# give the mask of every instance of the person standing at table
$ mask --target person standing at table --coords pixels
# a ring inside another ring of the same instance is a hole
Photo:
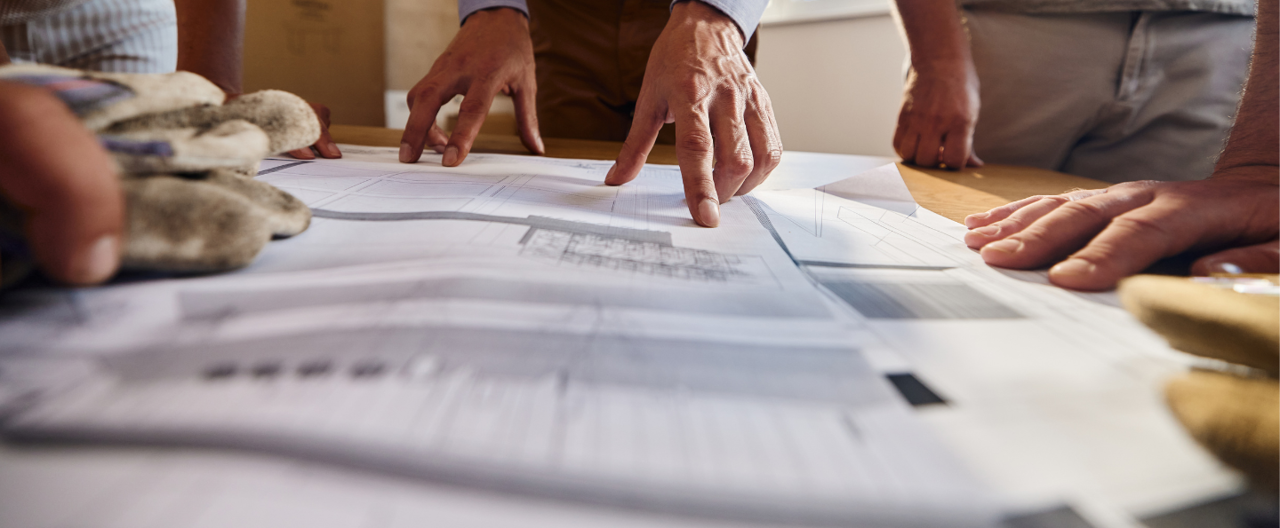
[[[1121,278],[1141,272],[1159,259],[1189,252],[1200,255],[1191,268],[1194,274],[1280,273],[1280,2],[1268,0],[1258,3],[1256,39],[1246,86],[1230,136],[1209,179],[1189,181],[1144,181],[1121,183],[1104,189],[1076,191],[1054,196],[1034,196],[966,218],[966,244],[979,250],[987,264],[1016,269],[1033,269],[1057,262],[1048,271],[1048,279],[1056,285],[1079,290],[1112,289]]]
[[[893,145],[903,160],[921,166],[957,169],[989,162],[1040,167],[1117,183],[1136,180],[1194,180],[1209,177],[1228,133],[1247,71],[1254,27],[1255,0],[900,0],[896,1],[912,59]]]
[[[498,91],[513,97],[521,140],[532,153],[543,153],[541,121],[550,135],[626,141],[605,182],[616,186],[636,178],[665,123],[674,123],[674,142],[684,180],[688,208],[695,222],[711,228],[719,224],[719,204],[747,192],[764,180],[780,161],[782,147],[768,95],[756,77],[746,50],[768,0],[615,0],[460,0],[461,30],[424,78],[409,92],[410,117],[402,139],[400,161],[415,163],[426,145],[442,153],[444,166],[456,166],[465,159]],[[440,107],[456,95],[464,95],[456,129],[448,137],[434,124]]]

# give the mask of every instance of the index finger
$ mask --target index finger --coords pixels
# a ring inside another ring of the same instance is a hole
[[[690,107],[685,109],[677,116],[675,124],[677,160],[681,170],[685,190],[687,206],[695,222],[706,227],[717,227],[719,223],[719,202],[713,176],[713,157],[714,141],[708,122],[708,116]]]
[[[330,115],[331,113],[327,106],[316,103],[310,103],[314,110],[321,125],[320,129],[321,133],[320,137],[313,145],[322,156],[326,158],[342,158],[341,152],[332,138],[329,131],[331,123]]]
[[[1199,240],[1201,225],[1197,221],[1189,219],[1184,210],[1161,203],[1152,204],[1117,217],[1082,249],[1049,270],[1049,280],[1059,286],[1080,290],[1106,290],[1114,287],[1121,278],[1140,272],[1162,258],[1178,254],[1188,249]]]
[[[466,158],[486,118],[493,101],[500,87],[497,83],[474,83],[464,97],[460,107],[456,128],[451,134],[442,159],[442,165],[450,167],[457,166]]]
[[[433,89],[427,89],[415,96],[411,91],[410,98],[410,116],[402,136],[399,159],[403,163],[416,163],[420,158],[427,139],[428,132],[435,123],[440,108],[445,102],[443,92]],[[451,92],[447,97],[453,97]]]

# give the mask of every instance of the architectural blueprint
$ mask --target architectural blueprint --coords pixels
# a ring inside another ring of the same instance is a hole
[[[631,184],[612,188],[599,183],[609,163],[476,154],[459,168],[396,163],[393,149],[344,147],[344,161],[264,161],[258,177],[293,193],[314,209],[313,225],[301,236],[273,242],[252,266],[233,274],[199,277],[130,277],[98,290],[22,290],[4,299],[0,331],[0,395],[6,398],[5,436],[18,446],[62,442],[225,449],[407,479],[460,492],[624,514],[637,523],[749,524],[827,526],[1000,526],[1048,510],[1100,526],[1128,526],[1133,518],[1232,490],[1239,482],[1183,437],[1158,401],[1158,383],[1189,363],[1118,310],[1110,296],[1076,294],[1047,286],[1041,273],[991,270],[957,240],[964,229],[913,204],[893,165],[827,178],[799,175],[723,204],[721,228],[699,228],[688,219],[678,167],[649,165]],[[139,504],[113,510],[118,526],[140,526],[156,512]],[[352,526],[413,525],[406,517]],[[213,499],[183,496],[173,504],[206,504]]]

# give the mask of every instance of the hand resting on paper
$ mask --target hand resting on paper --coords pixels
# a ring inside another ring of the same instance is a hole
[[[970,231],[964,239],[970,247],[980,248],[983,259],[991,265],[1020,269],[1036,268],[1061,260],[1049,270],[1050,280],[1057,285],[1078,290],[1109,290],[1122,278],[1141,271],[1159,259],[1191,250],[1208,251],[1229,247],[1235,248],[1200,258],[1194,267],[1196,272],[1276,272],[1276,240],[1280,217],[1280,190],[1274,168],[1241,168],[1208,180],[1185,182],[1128,182],[1100,190],[1077,191],[1057,196],[1035,196],[965,218]]]

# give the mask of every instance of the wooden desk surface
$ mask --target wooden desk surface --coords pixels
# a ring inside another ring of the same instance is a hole
[[[1093,189],[1108,186],[1106,182],[1040,169],[1014,166],[988,165],[982,168],[953,171],[925,169],[899,164],[900,171],[908,188],[919,204],[949,219],[962,223],[965,216],[1037,194],[1056,194],[1076,188]],[[600,141],[545,138],[546,155],[550,157],[607,160],[615,159],[622,143]],[[352,144],[395,147],[399,145],[401,131],[387,128],[340,125],[333,125],[329,131],[336,142]],[[528,154],[517,136],[481,135],[477,138],[473,150],[477,152],[512,154]],[[647,160],[652,163],[676,164],[675,148],[667,145],[656,145]]]

